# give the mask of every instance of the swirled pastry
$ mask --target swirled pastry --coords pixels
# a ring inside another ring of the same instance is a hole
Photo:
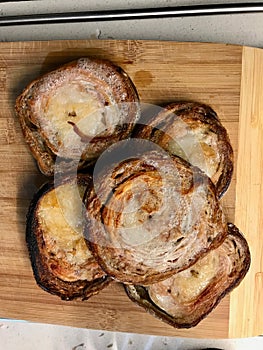
[[[195,326],[213,310],[224,296],[235,288],[242,280],[248,271],[250,264],[250,254],[247,242],[240,232],[233,224],[228,224],[229,233],[223,243],[216,249],[211,251],[189,268],[172,276],[168,279],[158,283],[150,285],[146,287],[140,286],[125,286],[126,291],[131,300],[144,308],[153,315],[177,328],[189,328]]]
[[[31,203],[27,217],[26,240],[30,255],[31,263],[36,281],[41,288],[64,299],[69,300],[77,298],[86,299],[97,293],[109,283],[110,279],[102,270],[86,245],[83,235],[84,220],[83,216],[82,199],[87,186],[90,186],[91,178],[87,175],[79,175],[77,180],[70,178],[66,178],[55,186],[54,183],[47,183],[37,192]]]
[[[227,233],[227,225],[216,195],[215,187],[209,178],[198,169],[176,156],[170,156],[164,152],[149,151],[136,158],[130,158],[101,173],[98,177],[99,181],[94,187],[86,192],[87,226],[85,233],[90,248],[105,272],[119,281],[126,283],[147,284],[159,281],[194,264],[196,260],[210,249],[219,245]]]
[[[217,115],[213,109],[206,105],[195,102],[176,102],[166,106],[156,115],[154,115],[146,125],[140,125],[134,135],[134,137],[149,139],[157,144],[170,153],[181,157],[202,170],[209,176],[216,187],[218,195],[220,198],[227,189],[231,180],[233,169],[233,152],[227,132],[221,123]]]
[[[48,176],[53,176],[56,156],[60,156],[60,162],[55,172],[65,172],[72,168],[83,168],[87,163],[91,162],[101,154],[108,146],[128,137],[139,115],[138,95],[135,87],[126,73],[119,67],[108,61],[90,58],[81,58],[57,69],[31,82],[16,100],[16,112],[19,117],[25,139],[42,172]]]

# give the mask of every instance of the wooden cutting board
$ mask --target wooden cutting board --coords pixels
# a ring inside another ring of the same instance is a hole
[[[263,185],[262,181],[263,153],[263,50],[244,47],[218,44],[143,41],[65,41],[0,43],[0,205],[0,317],[19,319],[48,323],[100,329],[161,335],[212,338],[242,337],[255,336],[263,333],[263,238],[261,234],[263,212]],[[252,261],[249,273],[239,287],[228,297],[203,321],[195,328],[188,330],[176,330],[149,315],[129,300],[120,285],[115,282],[98,295],[85,302],[66,302],[46,293],[36,286],[32,273],[25,243],[25,218],[29,202],[36,190],[45,180],[38,170],[24,142],[18,121],[14,114],[15,98],[31,80],[69,61],[82,56],[89,56],[109,59],[124,68],[134,81],[143,102],[155,104],[163,104],[177,100],[193,100],[208,104],[215,109],[229,133],[235,156],[235,170],[233,180],[229,189],[223,200],[223,207],[229,221],[233,222],[245,233],[251,249]]]

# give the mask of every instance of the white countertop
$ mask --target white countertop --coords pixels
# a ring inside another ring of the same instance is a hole
[[[220,42],[261,47],[263,44],[263,14],[242,14],[199,17],[135,20],[106,22],[38,25],[28,26],[0,27],[0,41],[42,40],[63,39],[83,39],[96,38],[105,39],[109,38],[120,39],[146,39],[159,40],[192,41]],[[119,9],[166,6],[208,4],[212,2],[208,0],[127,0],[105,0],[100,2],[92,0],[88,1],[82,0],[78,0],[77,5],[75,1],[65,0],[37,0],[17,3],[0,4],[0,15],[4,16],[9,15],[35,13],[57,12],[112,9]],[[214,3],[244,3],[247,2],[243,0],[235,1],[215,0]],[[254,0],[255,3],[260,1]]]
[[[205,348],[216,348],[226,350],[246,350],[250,349],[257,350],[262,350],[263,346],[263,337],[250,338],[239,340],[200,340],[171,337],[165,337],[147,336],[129,333],[105,332],[107,331],[94,330],[39,324],[34,324],[10,321],[0,321],[0,349],[7,350],[197,350],[201,350]]]
[[[215,16],[142,20],[106,22],[43,25],[25,26],[0,27],[0,41],[48,40],[63,39],[141,39],[187,41],[218,42],[261,47],[263,46],[263,14],[225,15]],[[161,350],[192,349],[207,347],[216,347],[228,350],[263,349],[263,338],[259,337],[251,339],[219,341],[197,340],[175,338],[151,337],[107,332],[39,324],[34,324],[5,320],[0,320],[0,349],[10,350],[53,349],[77,350],[92,349],[132,349],[157,349]],[[83,0],[76,2],[68,0],[38,0],[27,2],[23,1],[0,4],[0,16],[36,13],[94,10],[167,6],[198,4],[210,4],[210,0],[143,0],[105,0],[100,2],[92,0],[87,1]],[[218,0],[214,3],[247,2],[245,1],[228,1]]]

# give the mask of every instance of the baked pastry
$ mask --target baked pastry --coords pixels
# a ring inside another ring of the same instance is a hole
[[[85,242],[83,235],[84,217],[83,218],[82,198],[86,189],[90,185],[91,179],[89,175],[79,175],[77,179],[71,178],[66,178],[61,182],[55,186],[53,182],[47,183],[37,192],[32,201],[27,215],[26,236],[26,240],[29,252],[35,279],[38,285],[47,292],[58,295],[61,299],[70,300],[78,298],[86,299],[97,293],[107,285],[111,280],[101,269],[92,255]]]
[[[244,237],[233,224],[228,224],[228,234],[223,243],[216,249],[211,251],[189,268],[181,272],[176,274],[164,281],[149,286],[127,285],[125,289],[130,299],[159,319],[177,328],[189,328],[195,326],[213,310],[224,296],[235,288],[242,280],[248,271],[250,264],[250,254],[248,245]]]
[[[25,139],[42,172],[48,176],[52,176],[55,172],[60,173],[83,168],[95,159],[110,145],[129,136],[140,114],[138,94],[134,85],[126,73],[119,67],[108,61],[91,58],[81,58],[57,69],[31,82],[17,99],[15,108],[20,121]],[[54,170],[57,155],[60,158]]]
[[[175,273],[180,271],[195,263],[197,259],[209,250],[218,246],[227,234],[227,225],[219,203],[217,199],[215,187],[209,178],[197,168],[178,157],[169,155],[165,152],[147,151],[136,157],[129,158],[102,171],[98,176],[99,180],[96,185],[88,189],[85,196],[87,221],[85,234],[90,248],[105,272],[117,280],[124,283],[141,284],[148,284],[160,281]],[[115,148],[117,154],[124,151]]]
[[[139,138],[147,139],[157,144],[170,153],[181,157],[202,170],[209,176],[216,187],[218,195],[220,198],[227,189],[231,181],[233,170],[233,152],[227,132],[221,123],[216,113],[213,109],[206,105],[195,102],[175,102],[166,106],[149,120],[144,124],[138,126],[133,136]]]

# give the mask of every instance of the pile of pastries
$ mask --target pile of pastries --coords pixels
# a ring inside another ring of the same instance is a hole
[[[110,283],[122,283],[129,298],[151,314],[177,328],[188,328],[196,325],[213,310],[223,297],[239,284],[247,273],[250,263],[249,247],[243,235],[235,225],[227,222],[220,200],[228,188],[233,174],[233,152],[227,132],[213,108],[198,102],[188,101],[173,101],[165,106],[143,108],[136,88],[128,74],[121,68],[108,61],[91,58],[80,58],[42,76],[30,83],[16,100],[16,110],[26,142],[42,173],[47,176],[47,181],[36,193],[28,209],[26,231],[26,239],[33,271],[37,283],[41,288],[66,300],[80,299],[85,300],[98,293]]]

